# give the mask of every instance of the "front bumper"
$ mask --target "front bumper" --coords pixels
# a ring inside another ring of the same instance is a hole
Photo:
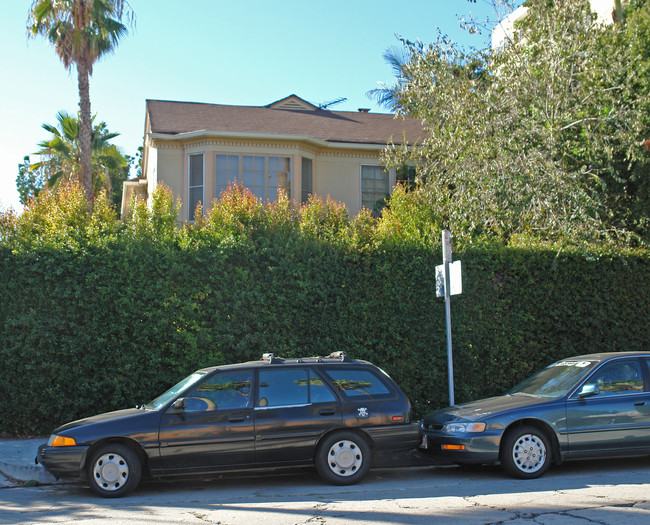
[[[499,461],[499,450],[502,432],[497,433],[488,431],[479,433],[445,433],[434,431],[422,431],[420,448],[431,454],[441,462],[458,463],[495,463]],[[448,450],[444,446],[451,446]]]
[[[58,478],[73,479],[78,479],[83,478],[83,468],[89,446],[75,446],[53,447],[43,444],[38,449],[37,461],[45,467],[51,473]]]

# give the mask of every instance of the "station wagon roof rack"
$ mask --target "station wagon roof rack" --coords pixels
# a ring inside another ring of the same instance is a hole
[[[275,357],[273,353],[264,353],[262,357],[262,361],[266,361],[270,364],[283,362],[284,360],[285,359],[279,357]]]
[[[334,352],[327,356],[327,358],[338,359],[341,361],[346,362],[350,362],[351,360],[344,351],[336,351],[338,352]]]
[[[344,362],[352,362],[353,360],[343,351],[337,351],[330,354],[326,356],[319,356],[303,358],[297,358],[296,361],[300,363],[305,362],[311,361],[322,362],[326,359],[330,359],[337,360]],[[261,360],[271,364],[282,363],[286,361],[285,359],[280,357],[276,357],[273,353],[264,353]]]

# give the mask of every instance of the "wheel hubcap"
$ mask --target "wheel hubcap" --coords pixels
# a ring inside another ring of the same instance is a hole
[[[357,472],[363,462],[363,458],[361,450],[354,442],[347,440],[342,440],[333,444],[330,449],[328,455],[328,464],[330,468],[336,475],[345,477],[350,476]]]
[[[93,475],[95,483],[104,490],[111,491],[115,491],[124,485],[128,479],[129,473],[128,465],[124,458],[118,454],[112,453],[102,455],[96,461],[93,470]]]
[[[512,454],[515,464],[522,472],[532,473],[536,472],[543,467],[546,461],[546,448],[543,442],[538,436],[531,434],[525,434],[518,438],[513,447]]]

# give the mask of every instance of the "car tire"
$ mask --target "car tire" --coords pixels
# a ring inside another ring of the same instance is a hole
[[[116,443],[102,446],[92,454],[86,468],[87,481],[92,491],[103,497],[111,498],[124,496],[136,488],[141,478],[142,472],[142,465],[136,453],[130,448],[124,444]]]
[[[514,477],[522,479],[532,479],[542,476],[550,467],[552,456],[552,451],[549,440],[545,433],[538,428],[531,426],[522,426],[512,430],[505,436],[501,453],[501,463],[505,471]]]
[[[336,485],[350,485],[359,482],[367,475],[371,462],[371,450],[365,439],[353,432],[337,432],[325,438],[318,447],[315,459],[315,465],[320,476],[325,480]]]

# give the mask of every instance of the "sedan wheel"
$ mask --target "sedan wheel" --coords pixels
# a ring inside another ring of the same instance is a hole
[[[320,445],[317,451],[315,461],[318,472],[325,480],[338,485],[345,485],[357,483],[366,475],[370,467],[371,455],[370,449],[365,440],[355,433],[349,432],[338,432],[326,438]]]
[[[524,426],[510,432],[505,438],[501,461],[505,470],[513,476],[526,479],[539,477],[547,471],[550,465],[550,457],[551,451],[548,439],[545,434],[535,427]]]
[[[120,444],[105,445],[95,452],[87,466],[87,472],[88,482],[92,490],[103,497],[120,497],[133,490],[140,481],[142,469],[141,464],[136,454],[127,446]]]

